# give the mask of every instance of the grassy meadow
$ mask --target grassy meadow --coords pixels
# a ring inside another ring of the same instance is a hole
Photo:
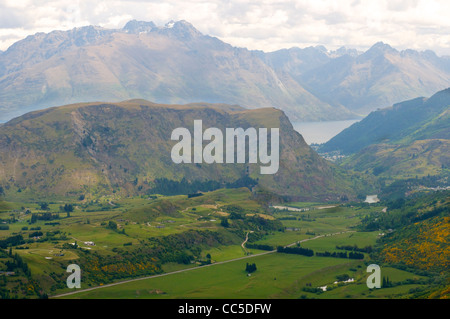
[[[421,277],[406,270],[401,270],[386,266],[382,268],[382,275],[398,285],[381,289],[368,289],[366,283],[367,275],[366,268],[371,262],[369,254],[364,253],[364,259],[354,259],[288,254],[246,247],[246,245],[265,245],[275,249],[279,246],[298,246],[318,252],[343,252],[336,246],[355,246],[362,248],[375,245],[381,235],[379,231],[360,232],[357,227],[366,215],[383,211],[384,205],[339,205],[327,203],[289,203],[285,206],[310,209],[305,211],[265,208],[253,198],[247,189],[229,189],[210,192],[198,197],[176,196],[144,196],[132,198],[99,198],[95,200],[74,202],[71,213],[61,211],[64,200],[50,202],[46,211],[39,202],[12,202],[1,205],[6,208],[0,215],[2,219],[14,218],[15,222],[9,224],[9,229],[0,231],[0,240],[19,234],[27,241],[23,244],[12,248],[10,253],[19,255],[28,265],[32,275],[52,297],[75,291],[65,288],[65,268],[72,263],[80,263],[86,267],[97,260],[123,260],[132,260],[137,252],[148,247],[150,239],[182,238],[188,231],[208,232],[220,239],[218,243],[204,243],[198,245],[199,249],[186,246],[184,251],[189,255],[195,252],[190,262],[182,263],[169,260],[154,266],[161,270],[134,276],[126,275],[98,281],[92,280],[93,272],[86,273],[90,281],[82,282],[82,289],[100,288],[60,297],[65,298],[148,298],[152,299],[165,298],[281,298],[286,299],[309,298],[392,298],[420,288],[424,283]],[[32,214],[41,214],[46,212],[58,212],[59,218],[50,221],[40,220],[30,224]],[[282,228],[263,231],[252,220],[279,222]],[[245,270],[246,263],[256,263],[257,270],[249,275]],[[237,206],[244,214],[232,217]],[[108,225],[112,220],[118,227],[112,230]],[[230,225],[226,227],[221,223],[224,218],[228,220]],[[338,282],[343,278],[352,279],[349,283]],[[243,244],[247,235],[250,241]],[[36,228],[41,234],[37,239]],[[76,249],[69,245],[78,244]],[[135,281],[122,283],[130,279]],[[326,287],[326,291],[317,287]]]

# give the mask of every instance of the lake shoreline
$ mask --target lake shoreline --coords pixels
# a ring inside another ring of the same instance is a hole
[[[315,144],[322,144],[328,142],[332,138],[341,132],[355,123],[359,122],[362,119],[354,119],[352,120],[329,121],[315,122],[292,122],[293,128],[302,135],[308,145]]]

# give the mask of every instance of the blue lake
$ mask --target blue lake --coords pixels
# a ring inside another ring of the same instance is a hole
[[[333,121],[317,122],[293,122],[292,124],[295,130],[301,134],[305,140],[307,144],[311,144],[315,143],[319,144],[324,143],[328,141],[335,136],[348,127],[357,122],[361,120],[359,118],[354,120]]]

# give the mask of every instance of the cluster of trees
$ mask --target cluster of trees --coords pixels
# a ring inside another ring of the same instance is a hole
[[[48,212],[50,213],[33,213],[30,219],[30,224],[36,223],[39,220],[49,221],[57,219],[61,218],[60,217],[58,213],[52,213]]]
[[[203,196],[203,193],[195,193],[191,194],[188,194],[188,198],[193,198]]]
[[[324,292],[321,288],[308,286],[306,286],[302,288],[303,291],[311,293],[322,294]]]
[[[35,237],[39,237],[43,236],[43,233],[41,231],[37,231],[29,234],[29,238]]]
[[[246,263],[246,267],[245,271],[249,273],[252,273],[256,271],[257,269],[256,265],[257,264],[253,263],[252,264]]]
[[[231,219],[242,219],[245,214],[245,209],[240,206],[236,205],[228,205],[223,207],[222,208],[222,209],[230,214],[229,217]]]
[[[404,199],[406,193],[412,189],[419,187],[419,186],[430,187],[447,186],[446,179],[438,175],[433,176],[427,176],[420,178],[414,178],[398,180],[395,181],[386,186],[386,185],[382,186],[381,191],[380,198],[390,201],[394,201],[398,199]],[[381,183],[385,183],[382,180]]]
[[[393,283],[390,281],[389,277],[384,277],[383,275],[382,284],[382,288],[386,288],[393,287]]]
[[[118,227],[117,223],[113,221],[109,221],[106,227],[108,229],[110,229],[115,231],[119,228]]]
[[[206,260],[200,259],[202,260],[199,260],[201,266],[206,265],[208,265],[212,263],[212,258],[210,254],[208,253],[206,256]]]
[[[63,207],[62,204],[59,208],[60,212],[66,212],[68,216],[69,217],[70,217],[70,213],[74,211],[74,206],[71,204],[65,204]],[[49,203],[45,202],[40,202],[39,205],[41,210],[46,210],[46,211],[50,210],[50,208]]]
[[[67,250],[70,249],[78,249],[78,244],[76,240],[73,244],[68,243],[64,243],[62,246],[62,248]]]
[[[263,218],[257,215],[253,215],[243,217],[245,218],[232,220],[232,223],[229,231],[243,238],[244,238],[249,230],[253,232],[248,233],[248,239],[249,243],[257,241],[261,239],[266,235],[272,232],[280,231],[284,231],[284,227],[280,220],[271,220]]]
[[[191,182],[184,178],[180,181],[176,181],[165,178],[159,178],[154,181],[155,186],[149,190],[149,194],[175,195],[186,194],[193,194],[203,190],[203,192],[212,191],[221,188],[222,184],[216,181],[193,181]]]
[[[445,201],[448,196],[449,192],[437,192],[432,194],[410,199],[407,201],[401,198],[387,203],[388,210],[387,213],[381,213],[377,212],[369,214],[362,219],[360,230],[365,231],[375,231],[381,229],[396,229],[438,216],[443,216],[450,213],[450,207],[443,205],[436,205],[439,202]]]
[[[8,247],[12,246],[16,246],[24,244],[25,242],[22,235],[20,234],[12,236],[2,240],[0,240],[0,248],[5,249]]]
[[[64,206],[60,206],[60,211],[66,212],[67,213],[67,217],[70,217],[70,213],[74,211],[74,206],[71,204],[65,204]]]
[[[0,218],[0,223],[4,225],[7,224],[12,224],[17,222],[18,221],[15,216],[14,214],[11,214],[9,218]],[[0,204],[1,205],[1,201]],[[1,207],[0,208],[1,210]]]
[[[249,230],[253,231],[248,234],[248,238],[249,242],[254,242],[260,239],[269,232],[276,231],[284,231],[284,227],[280,220],[269,220],[257,215],[257,211],[249,211],[237,205],[230,205],[223,207],[223,210],[230,214],[226,217],[221,217],[221,226],[228,229],[231,232],[243,238]],[[246,215],[250,212],[252,215],[248,216]]]
[[[46,202],[43,202],[39,203],[39,205],[42,211],[43,210],[49,210],[50,208],[49,209],[49,204]]]
[[[40,227],[37,228],[32,228],[29,230],[36,230],[28,235],[29,239],[24,239],[23,235],[21,234],[14,235],[0,241],[0,248],[5,249],[9,247],[13,247],[18,246],[29,243],[37,242],[32,237],[40,237],[44,236],[44,232],[40,231]],[[61,240],[66,240],[67,238],[66,234],[61,232],[59,229],[54,231],[50,231],[45,234],[46,236],[37,240],[39,242],[44,242],[52,240],[54,241]]]
[[[201,259],[202,247],[210,247],[220,245],[226,245],[237,244],[221,233],[207,230],[206,231],[190,230],[185,232],[161,237],[153,237],[148,239],[148,243],[152,248],[146,251],[145,253],[154,256],[162,263],[173,262],[187,264],[196,259]]]
[[[360,259],[364,259],[364,254],[357,252],[352,251],[347,254],[347,252],[332,252],[332,253],[327,251],[323,252],[318,252],[314,253],[314,251],[310,249],[299,247],[284,247],[280,246],[276,248],[278,253],[296,254],[301,255],[308,256],[310,257],[315,255],[319,257],[328,257],[339,258]]]
[[[336,278],[338,281],[346,281],[350,279],[350,276],[347,274],[341,274],[343,275],[337,275]]]
[[[364,259],[364,255],[363,253],[353,252],[349,252],[348,257],[350,259]]]
[[[180,181],[176,181],[165,178],[159,178],[154,180],[155,186],[148,191],[148,194],[176,195],[187,194],[195,194],[200,191],[204,192],[216,190],[222,188],[235,188],[246,187],[250,189],[256,185],[257,185],[257,181],[247,176],[245,176],[240,178],[233,182],[227,183],[222,183],[214,180],[200,181],[198,180],[190,181],[184,178]]]
[[[39,285],[32,279],[30,269],[27,263],[17,253],[13,254],[11,248],[9,248],[9,252],[5,250],[0,249],[0,269],[10,272],[15,272],[15,276],[11,277],[4,276],[0,276],[0,299],[15,299],[22,298],[25,296],[30,296],[36,293],[41,298]]]
[[[0,284],[0,295],[0,299],[12,299],[10,293],[9,289],[3,288],[1,286],[6,286],[6,278],[5,276],[2,276],[3,280],[5,281],[3,284]]]
[[[125,235],[125,228],[123,228],[120,230],[119,231],[118,226],[116,222],[114,221],[109,221],[107,225],[106,224],[106,228]]]
[[[256,249],[260,250],[271,251],[275,250],[273,246],[262,244],[257,244],[247,243],[246,246],[247,248],[252,249]]]
[[[108,255],[99,254],[99,252],[81,249],[77,251],[79,258],[77,262],[83,272],[83,282],[86,286],[104,284],[110,283],[118,279],[130,278],[157,274],[162,272],[159,261],[150,253],[143,249],[125,249],[127,250],[118,249],[116,254]],[[64,288],[67,277],[65,272],[49,274],[53,280],[53,284],[50,290],[54,291],[58,289]]]
[[[27,263],[23,261],[22,257],[16,253],[17,254],[12,255],[12,251],[10,248],[9,255],[12,259],[12,261],[6,261],[5,266],[7,267],[7,271],[13,271],[22,270],[24,274],[28,277],[30,277],[31,273]]]
[[[225,228],[229,228],[230,226],[230,222],[229,224],[228,218],[224,217],[221,217],[221,221],[220,225]]]

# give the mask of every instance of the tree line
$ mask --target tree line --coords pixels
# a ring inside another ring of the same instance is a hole
[[[257,244],[247,243],[246,246],[249,249],[255,249],[267,251],[271,251],[275,250],[273,246],[262,244]]]
[[[49,221],[57,219],[61,218],[60,217],[58,213],[33,213],[30,219],[30,224],[36,223],[39,220]]]
[[[277,246],[277,253],[295,254],[302,255],[310,257],[316,255],[314,256],[321,257],[346,258],[351,259],[364,259],[364,254],[362,253],[351,251],[348,254],[347,251],[341,252],[327,252],[329,251],[321,252],[315,252],[311,249],[299,247],[287,247]]]
[[[277,250],[278,253],[295,254],[307,256],[314,256],[314,251],[310,249],[299,247],[285,247],[279,246],[278,245]]]

